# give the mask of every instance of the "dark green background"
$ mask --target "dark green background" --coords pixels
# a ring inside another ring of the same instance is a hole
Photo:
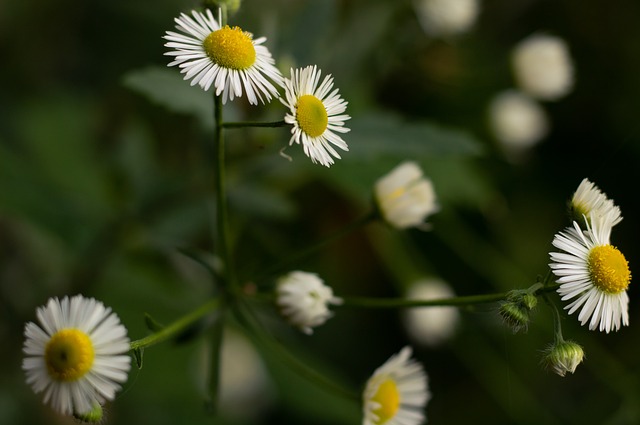
[[[344,136],[351,149],[332,169],[311,165],[298,146],[288,148],[291,164],[277,154],[290,138],[287,129],[230,130],[228,134],[230,202],[237,261],[247,282],[262,268],[345,225],[365,212],[373,181],[404,159],[417,159],[434,182],[441,204],[431,232],[408,231],[400,235],[376,223],[295,267],[319,273],[338,295],[395,296],[418,274],[442,276],[461,296],[527,287],[546,271],[553,235],[567,224],[564,214],[567,200],[584,176],[597,183],[621,208],[625,220],[614,229],[612,240],[626,255],[633,272],[637,266],[640,79],[640,3],[633,1],[529,1],[485,0],[475,30],[451,40],[434,40],[424,36],[408,1],[247,1],[231,22],[262,37],[286,75],[289,67],[316,64],[333,77],[349,106],[351,133]],[[177,70],[166,68],[162,35],[173,28],[173,17],[198,5],[192,2],[25,0],[0,2],[0,339],[0,424],[73,423],[54,415],[27,386],[20,366],[23,325],[49,297],[80,293],[100,299],[116,311],[134,339],[145,336],[144,312],[165,324],[200,304],[211,293],[209,278],[199,266],[178,252],[178,248],[213,250],[212,104],[210,96],[180,80]],[[609,335],[588,331],[572,316],[563,321],[565,336],[583,344],[587,358],[574,375],[561,378],[539,368],[540,352],[552,339],[551,311],[541,303],[527,334],[514,335],[501,324],[492,305],[464,312],[455,340],[438,349],[416,348],[416,356],[428,370],[433,398],[427,408],[429,423],[562,424],[634,424],[640,422],[636,288],[631,283],[631,326]],[[486,128],[486,106],[495,93],[514,86],[509,66],[509,51],[522,37],[544,30],[566,39],[575,62],[575,91],[560,101],[543,104],[553,124],[549,137],[518,162],[507,162]],[[266,305],[262,318],[293,353],[322,373],[357,391],[373,370],[408,342],[397,312],[341,310],[311,337],[289,330]],[[124,389],[108,407],[107,424],[155,424],[244,423],[206,415],[193,376],[197,339],[178,345],[170,343],[147,350],[143,369],[133,370]],[[272,375],[272,406],[248,423],[359,424],[359,408],[306,383],[270,353],[263,353]],[[265,107],[249,107],[242,99],[224,109],[228,119],[280,120],[285,109],[276,101]]]

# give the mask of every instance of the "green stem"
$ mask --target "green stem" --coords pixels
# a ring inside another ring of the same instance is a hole
[[[217,248],[220,254],[224,268],[223,273],[225,280],[225,286],[230,287],[234,285],[235,281],[234,265],[233,265],[230,251],[228,214],[227,205],[227,199],[225,181],[225,148],[222,121],[223,123],[223,108],[221,96],[215,96],[215,124],[216,122],[214,143],[215,147],[215,178],[216,200],[216,227],[218,238]]]
[[[241,128],[254,127],[269,128],[273,128],[282,127],[287,125],[282,119],[281,121],[269,122],[225,122],[220,125],[224,128]]]
[[[316,253],[329,244],[366,225],[377,217],[375,210],[364,215],[357,220],[351,223],[320,241],[308,247],[298,251],[284,260],[269,268],[255,280],[259,282],[277,273],[285,270],[292,265]]]
[[[560,343],[564,341],[561,322],[562,318],[560,313],[555,303],[551,301],[545,291],[543,296],[545,303],[549,306],[553,313],[554,327],[554,334],[556,342]]]
[[[218,308],[220,304],[220,300],[217,298],[209,301],[198,308],[173,322],[159,331],[138,340],[132,341],[130,344],[130,349],[133,350],[142,349],[159,343],[167,340],[179,334],[199,320],[214,310]]]
[[[408,308],[438,306],[466,306],[479,304],[490,303],[507,299],[511,291],[498,293],[456,297],[443,299],[427,300],[415,300],[403,298],[374,298],[352,297],[343,298],[343,303],[335,307],[377,308],[380,309],[403,308]],[[557,285],[537,289],[533,295],[550,292],[556,289]]]

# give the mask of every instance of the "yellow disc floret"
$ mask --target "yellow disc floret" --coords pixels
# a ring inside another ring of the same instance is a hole
[[[45,361],[50,377],[54,380],[67,382],[77,380],[86,374],[91,368],[93,364],[95,355],[94,349],[91,340],[87,334],[77,329],[71,328],[60,330],[52,336],[45,348]]]
[[[616,248],[610,245],[601,245],[591,249],[588,258],[588,264],[590,276],[593,283],[601,290],[608,293],[615,294],[619,293],[627,289],[631,279],[631,274],[627,261],[622,253]]]
[[[400,405],[400,394],[396,384],[392,379],[387,379],[380,384],[375,394],[371,399],[371,400],[380,404],[381,405],[372,412],[378,417],[376,424],[381,425],[387,422],[396,415]]]
[[[256,62],[256,52],[250,34],[241,30],[241,28],[226,26],[213,32],[206,37],[203,43],[204,50],[210,59],[219,66],[230,69],[239,70],[244,70],[249,68]]]
[[[322,135],[327,128],[328,122],[328,115],[325,107],[321,100],[312,95],[304,95],[299,97],[296,108],[296,119],[302,131],[311,137],[318,137]]]

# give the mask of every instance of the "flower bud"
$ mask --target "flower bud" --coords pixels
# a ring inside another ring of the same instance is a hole
[[[204,6],[209,9],[214,10],[225,7],[229,14],[233,14],[237,12],[241,5],[241,0],[204,0]]]
[[[342,299],[334,296],[332,289],[324,283],[322,279],[315,274],[301,271],[292,271],[278,279],[276,291],[277,298],[276,302],[282,313],[288,320],[292,324],[308,335],[313,333],[313,328],[322,324],[333,315],[328,306],[342,304]]]
[[[499,313],[505,323],[512,328],[513,333],[517,333],[522,330],[527,331],[529,320],[529,309],[519,303],[511,301],[507,301],[502,304],[499,309]]]
[[[95,403],[93,409],[89,411],[81,414],[77,412],[73,414],[74,418],[82,422],[95,424],[101,422],[103,418],[103,410],[101,404]]]
[[[526,290],[513,290],[507,295],[506,300],[500,307],[499,312],[505,323],[512,328],[513,332],[516,333],[522,330],[527,331],[530,317],[530,312],[537,306],[537,297]]]
[[[529,310],[533,310],[537,305],[538,300],[536,296],[532,294],[528,293],[527,293],[523,295],[521,300],[523,305]]]
[[[577,367],[584,359],[584,351],[580,345],[572,341],[561,341],[553,344],[545,350],[542,362],[545,367],[550,369],[563,378],[567,372],[574,373]]]

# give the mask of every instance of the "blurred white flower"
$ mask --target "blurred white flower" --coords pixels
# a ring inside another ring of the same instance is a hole
[[[417,307],[404,310],[404,321],[407,332],[412,340],[422,345],[431,346],[436,346],[444,342],[452,336],[459,320],[459,312],[457,308],[448,306],[436,306],[432,307]],[[418,281],[411,285],[407,290],[406,297],[412,300],[429,300],[449,298],[454,297],[455,293],[449,285],[438,279],[432,278]]]
[[[399,229],[424,226],[424,220],[438,210],[434,188],[430,180],[424,177],[421,169],[415,162],[409,161],[399,165],[376,182],[374,188],[375,198],[379,209],[386,222]]]
[[[620,208],[614,204],[613,200],[610,199],[593,183],[586,178],[579,185],[570,202],[570,209],[574,220],[582,224],[592,213],[598,216],[612,215],[612,226],[618,224],[622,219]]]
[[[220,384],[220,405],[224,412],[237,416],[247,417],[247,415],[255,417],[266,408],[271,400],[269,390],[269,379],[264,363],[251,343],[241,334],[230,329],[225,329],[221,353]],[[251,405],[251,409],[246,409],[247,405]]]
[[[217,405],[222,415],[240,419],[249,419],[256,418],[265,412],[274,400],[274,394],[266,367],[261,357],[247,337],[231,327],[224,327],[220,350],[218,386],[219,394]],[[210,390],[212,344],[207,340],[202,340],[194,354],[194,358],[190,363],[191,374],[196,384],[203,394],[207,394]],[[248,404],[251,408],[247,409]]]
[[[478,0],[414,0],[414,5],[419,22],[426,33],[433,36],[449,36],[458,34],[468,31],[474,24],[480,11]]]
[[[333,295],[332,289],[324,284],[323,280],[315,274],[301,271],[293,271],[281,277],[277,283],[277,303],[283,315],[288,319],[290,323],[297,327],[303,332],[309,335],[313,333],[313,328],[324,323],[332,314],[328,307],[329,303],[336,305],[343,303],[341,299]]]
[[[491,102],[489,108],[489,116],[491,129],[496,138],[509,153],[517,153],[534,145],[547,135],[549,125],[547,117],[541,106],[534,100],[522,93],[515,90],[507,90],[497,95]]]
[[[544,34],[534,34],[523,40],[515,46],[512,55],[512,64],[516,81],[520,89],[535,98],[542,100],[556,100],[566,95],[573,87],[574,70],[568,47],[564,40],[558,37]]]

